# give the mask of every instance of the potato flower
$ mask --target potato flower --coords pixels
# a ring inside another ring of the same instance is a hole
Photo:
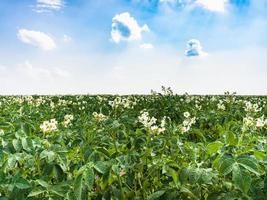
[[[57,130],[58,128],[57,129],[58,121],[57,123],[56,119],[52,119],[49,121],[44,121],[40,126],[40,130],[41,128],[42,132],[47,133],[49,133]]]

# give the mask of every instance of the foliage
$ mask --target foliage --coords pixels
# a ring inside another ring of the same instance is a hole
[[[151,95],[111,96],[107,95],[99,96],[4,96],[0,97],[0,200],[16,200],[53,199],[57,200],[92,199],[190,199],[223,200],[246,199],[265,200],[267,195],[267,137],[267,122],[265,118],[267,114],[266,97],[238,96],[227,94],[223,96],[204,96],[174,95],[170,89],[163,88],[163,94],[155,92]]]

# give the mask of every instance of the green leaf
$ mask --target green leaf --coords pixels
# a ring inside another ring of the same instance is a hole
[[[172,178],[176,186],[178,186],[179,183],[178,178],[177,172],[172,168],[168,167],[167,170],[168,174],[171,175]]]
[[[183,186],[183,188],[182,186],[180,192],[181,190],[181,192],[186,194],[186,195],[191,197],[192,198],[196,200],[197,199],[198,199],[189,189]]]
[[[102,161],[97,162],[94,166],[94,167],[99,173],[103,174],[107,172],[110,167],[110,164],[108,162]]]
[[[217,152],[217,151],[221,149],[224,145],[223,143],[219,141],[216,141],[207,145],[208,154],[210,154],[210,155]]]
[[[78,200],[82,200],[82,196],[83,184],[83,179],[82,175],[79,175],[76,179],[74,185],[74,193],[77,199]]]
[[[258,165],[257,160],[249,156],[241,156],[237,158],[237,160],[238,164],[245,168],[247,170],[257,175],[260,175],[258,171]]]
[[[233,168],[233,166],[235,162],[234,158],[230,156],[224,156],[220,159],[219,164],[219,171],[225,176],[230,173],[232,172]]]
[[[153,200],[157,199],[162,196],[162,195],[166,192],[161,190],[156,192],[155,192],[151,194],[148,196],[148,200]]]
[[[32,197],[37,196],[45,192],[45,190],[36,189],[32,191],[31,191],[28,196],[28,197]]]
[[[48,188],[49,188],[50,185],[45,181],[40,179],[37,179],[36,182],[43,187]]]
[[[95,176],[94,171],[92,168],[88,168],[85,172],[84,174],[85,184],[88,188],[90,190],[94,189],[93,188]]]
[[[21,144],[19,140],[17,139],[13,139],[12,142],[13,146],[16,151],[19,151],[21,148]]]
[[[0,200],[10,200],[6,197],[0,197]]]
[[[17,180],[16,181],[15,186],[20,189],[27,189],[31,187],[30,183],[25,179],[21,177],[22,178],[20,178]]]
[[[259,151],[254,151],[254,155],[256,158],[256,159],[261,161],[264,160],[265,156],[265,154],[263,152]]]
[[[215,174],[213,173],[211,168],[206,168],[208,169],[203,169],[201,172],[201,183],[208,184],[212,183],[212,180],[215,176]]]
[[[234,165],[233,170],[233,176],[232,178],[235,185],[242,191],[247,194],[250,188],[252,181],[251,176],[250,178],[250,174],[243,170],[237,165]]]
[[[8,158],[7,163],[9,168],[13,168],[15,165],[17,161],[17,159],[15,155],[10,155]]]
[[[23,149],[27,151],[30,150],[29,147],[27,140],[24,136],[22,139],[21,137],[21,141]]]
[[[40,154],[40,158],[43,159],[43,158],[47,158],[48,163],[50,163],[54,160],[56,156],[54,152],[53,151],[43,150]]]
[[[238,141],[238,139],[237,139],[232,131],[228,131],[226,134],[226,140],[227,144],[234,146],[237,145]]]
[[[61,197],[64,197],[65,195],[66,194],[62,191],[59,191],[54,188],[56,187],[51,187],[53,188],[50,188],[49,192],[50,190],[50,192],[55,194]]]

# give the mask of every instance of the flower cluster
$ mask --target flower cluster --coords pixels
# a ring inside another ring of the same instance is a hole
[[[256,119],[256,124],[254,125],[258,128],[261,128],[267,125],[267,119],[264,119],[264,115]]]
[[[107,116],[101,113],[93,112],[92,114],[94,119],[99,122],[101,122],[106,120],[109,118]]]
[[[17,100],[21,105],[24,101],[25,102],[29,105],[38,107],[45,104],[46,102],[46,98],[42,96],[38,97],[39,98],[35,98],[32,96],[27,96],[19,98]]]
[[[253,129],[253,130],[255,129],[262,128],[267,125],[267,119],[264,118],[264,115],[262,115],[262,116],[258,118],[254,118],[250,116],[245,116],[247,117],[243,118],[243,130]]]
[[[198,100],[195,101],[195,106],[197,110],[201,110],[202,108],[201,102]]]
[[[151,128],[151,126],[155,124],[157,120],[156,118],[152,117],[150,117],[148,112],[144,111],[141,111],[141,114],[138,118],[139,122],[142,123],[145,128]]]
[[[62,123],[64,127],[67,127],[71,125],[74,118],[74,116],[70,114],[68,114],[64,116],[64,121]]]
[[[115,108],[115,109],[119,107],[128,108],[133,108],[136,104],[137,103],[129,98],[131,97],[124,98],[120,97],[116,97],[113,101],[109,101],[109,105],[113,108]]]
[[[45,121],[40,125],[40,129],[45,133],[49,133],[57,130],[58,121],[57,123],[56,119],[52,119],[49,121]]]
[[[245,111],[250,112],[257,112],[261,111],[262,108],[259,106],[260,105],[256,103],[254,104],[249,101],[245,101],[245,109],[244,107]]]
[[[55,107],[55,104],[52,100],[50,103],[51,110],[52,109],[56,108]]]
[[[36,99],[35,100],[34,104],[35,102],[35,106],[37,106],[37,107],[43,104],[45,104],[46,100],[42,97],[40,97]]]
[[[225,105],[224,105],[222,100],[219,100],[219,103],[217,104],[217,108],[220,110],[224,111],[225,109]]]
[[[196,120],[196,117],[189,117],[191,116],[189,112],[184,112],[183,114],[185,118],[182,124],[182,125],[181,129],[182,133],[188,132],[193,124],[195,124]]]
[[[165,125],[166,127],[166,117],[164,116],[159,126],[156,124],[157,120],[155,117],[150,117],[149,113],[145,111],[141,111],[141,115],[138,117],[138,121],[142,124],[143,124],[144,127],[153,133],[158,134],[159,134],[165,131],[166,130]]]
[[[24,98],[22,97],[15,97],[14,100],[14,102],[19,103],[17,104],[22,104],[24,102]]]
[[[58,102],[58,106],[64,106],[68,105],[68,101],[67,101],[63,99],[59,99]]]
[[[243,119],[243,127],[249,128],[254,126],[254,118],[253,118],[249,116],[248,116],[244,118]]]

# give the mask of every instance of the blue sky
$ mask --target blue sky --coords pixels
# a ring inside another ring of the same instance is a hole
[[[158,90],[163,85],[172,87],[176,93],[207,94],[221,94],[225,91],[235,91],[239,94],[267,94],[267,19],[267,1],[263,0],[11,0],[0,0],[0,94],[49,94],[84,93],[109,93],[116,94],[149,93],[150,89]]]

